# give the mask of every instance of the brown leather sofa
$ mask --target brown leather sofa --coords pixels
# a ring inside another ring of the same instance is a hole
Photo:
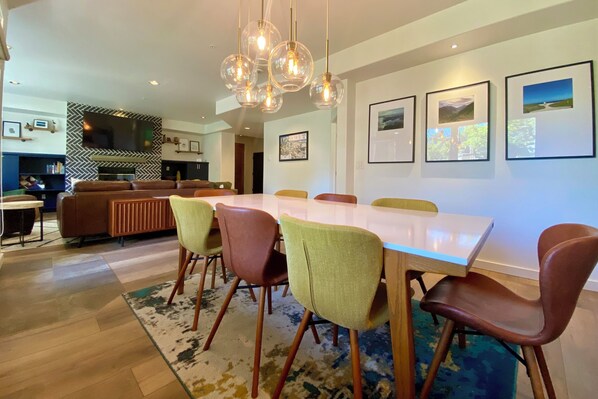
[[[211,183],[207,181],[179,181],[159,180],[153,181],[137,180],[132,182],[124,181],[80,181],[75,184],[72,194],[68,193],[59,193],[57,203],[57,221],[60,232],[63,238],[80,237],[82,241],[85,236],[93,236],[108,233],[109,205],[111,200],[120,199],[150,198],[163,196],[176,195],[187,197],[192,197],[197,189],[211,188]]]

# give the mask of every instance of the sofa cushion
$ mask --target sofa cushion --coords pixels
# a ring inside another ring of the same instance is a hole
[[[123,191],[131,189],[131,183],[127,181],[79,181],[75,183],[73,190],[75,192],[87,192],[110,191]]]
[[[131,182],[133,190],[149,190],[170,189],[175,189],[175,182],[168,180],[135,180]]]
[[[209,188],[211,187],[211,183],[209,181],[205,180],[184,180],[176,182],[176,187],[177,189],[190,188]]]

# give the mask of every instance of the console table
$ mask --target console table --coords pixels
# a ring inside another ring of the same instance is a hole
[[[20,211],[20,220],[21,224],[19,234],[19,242],[23,247],[26,241],[27,242],[43,241],[43,210],[44,202],[40,200],[41,201],[26,201],[4,202],[0,203],[0,209],[5,211],[9,210],[14,211]],[[25,241],[24,236],[24,222],[25,210],[31,209],[35,209],[39,209],[40,217],[40,240],[33,240]],[[0,236],[0,245],[2,245],[2,239]]]

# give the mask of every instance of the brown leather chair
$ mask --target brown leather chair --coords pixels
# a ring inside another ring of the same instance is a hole
[[[420,304],[422,309],[446,317],[446,322],[424,385],[420,398],[426,398],[429,394],[440,363],[445,357],[454,333],[456,324],[469,327],[477,333],[492,336],[501,342],[507,342],[521,346],[535,398],[543,398],[542,378],[549,398],[556,398],[541,346],[556,340],[565,329],[574,311],[580,293],[598,261],[598,229],[580,224],[560,224],[545,229],[538,240],[538,257],[540,266],[539,281],[539,298],[532,300],[521,297],[496,281],[484,275],[472,272],[463,278],[446,277],[426,293]]]
[[[313,199],[320,200],[347,203],[353,204],[357,204],[357,198],[355,195],[347,194],[324,193],[323,193],[318,195]]]
[[[260,210],[226,206],[219,203],[215,206],[218,214],[223,244],[222,252],[225,264],[236,276],[232,283],[231,287],[205,343],[203,349],[208,350],[229,304],[234,294],[239,287],[240,280],[244,280],[251,286],[260,286],[260,292],[255,347],[252,389],[252,397],[256,398],[258,393],[261,349],[265,300],[268,293],[268,309],[271,314],[271,287],[287,280],[287,267],[285,255],[275,250],[274,245],[278,237],[278,228],[277,221],[269,214]]]

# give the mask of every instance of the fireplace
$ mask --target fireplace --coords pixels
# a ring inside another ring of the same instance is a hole
[[[98,180],[110,181],[114,181],[121,180],[131,181],[135,179],[135,167],[98,167]]]

